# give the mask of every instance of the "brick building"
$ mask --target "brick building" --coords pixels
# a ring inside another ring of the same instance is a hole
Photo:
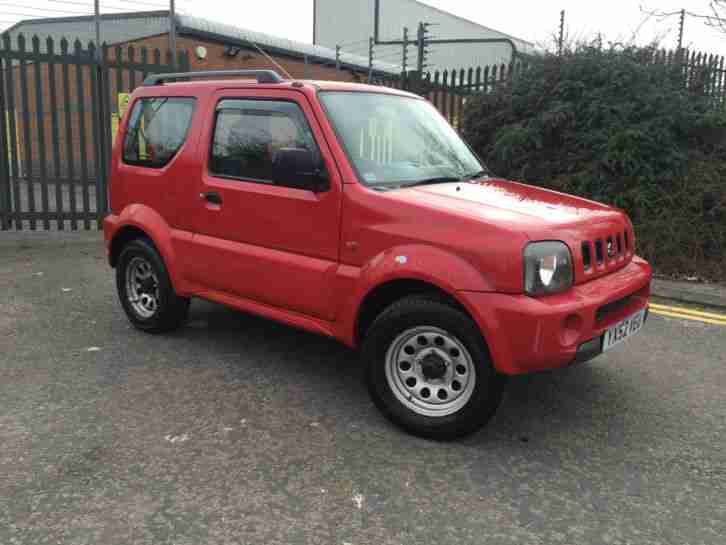
[[[306,79],[359,80],[368,76],[368,58],[343,52],[336,60],[336,51],[330,48],[291,40],[197,17],[177,14],[173,21],[168,11],[133,12],[101,15],[101,41],[112,47],[132,45],[138,48],[159,49],[164,51],[168,50],[170,25],[174,24],[177,36],[177,49],[190,51],[190,70],[277,68],[259,50],[263,50],[295,78]],[[78,39],[85,45],[95,39],[95,25],[93,16],[47,18],[21,21],[4,32],[14,42],[21,33],[29,40],[33,36],[39,36],[43,51],[46,38],[50,37],[57,42],[63,37],[72,41]],[[401,67],[389,63],[373,61],[373,72],[378,75],[397,75]]]

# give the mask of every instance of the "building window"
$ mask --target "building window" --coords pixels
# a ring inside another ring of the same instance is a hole
[[[300,107],[292,102],[280,101],[227,99],[220,102],[217,108],[216,119],[209,169],[211,174],[222,177],[294,187],[296,186],[295,180],[282,180],[276,175],[275,164],[276,153],[283,148],[294,148],[312,151],[319,156],[319,152],[309,125]]]
[[[165,97],[139,99],[135,104],[132,111],[123,145],[123,161],[129,164],[153,168],[162,168],[170,162],[185,142],[191,123],[196,101],[191,98],[179,98]]]

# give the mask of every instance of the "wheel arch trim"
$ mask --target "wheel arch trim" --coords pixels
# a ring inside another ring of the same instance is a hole
[[[114,218],[106,218],[105,223],[109,262],[111,266],[115,266],[121,250],[116,245],[124,233],[135,232],[142,234],[150,240],[159,253],[169,274],[174,289],[178,294],[183,284],[172,240],[172,229],[159,213],[147,206],[139,204],[133,204],[124,208],[122,212]],[[127,240],[131,240],[137,237],[131,237]]]
[[[372,259],[357,271],[357,277],[353,280],[354,286],[353,293],[345,304],[341,314],[341,339],[350,346],[358,346],[361,340],[358,335],[360,314],[370,297],[375,297],[378,291],[396,283],[410,282],[428,286],[445,295],[466,313],[477,324],[487,345],[491,342],[484,321],[479,320],[481,309],[475,309],[463,290],[482,292],[495,291],[492,283],[469,263],[460,257],[441,249],[423,245],[407,245],[386,250]],[[412,292],[404,291],[400,297],[404,297]],[[346,267],[349,276],[351,267]]]

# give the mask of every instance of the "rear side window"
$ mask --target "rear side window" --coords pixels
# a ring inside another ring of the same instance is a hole
[[[180,98],[165,97],[161,98],[147,98],[136,101],[130,117],[128,127],[123,146],[123,161],[129,164],[153,168],[161,168],[170,162],[186,140],[191,123],[196,101],[192,98]]]
[[[211,174],[219,176],[287,186],[293,185],[286,180],[276,179],[275,160],[276,152],[284,148],[303,149],[319,153],[314,137],[301,108],[294,102],[262,100],[227,99],[220,101],[217,108],[214,137],[212,145],[209,170]]]

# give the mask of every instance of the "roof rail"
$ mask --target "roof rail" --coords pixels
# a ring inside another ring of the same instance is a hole
[[[185,78],[201,78],[216,77],[245,76],[256,77],[257,83],[279,83],[284,81],[277,72],[270,70],[224,70],[220,71],[204,71],[180,73],[153,74],[146,77],[143,83],[144,86],[149,86],[160,85],[167,81]]]

